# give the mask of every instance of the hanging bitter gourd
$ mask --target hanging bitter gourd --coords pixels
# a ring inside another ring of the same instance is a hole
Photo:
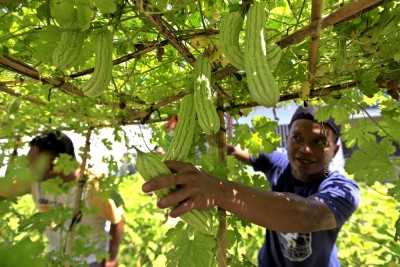
[[[219,34],[221,47],[225,56],[232,65],[238,69],[243,70],[244,68],[244,53],[240,47],[239,39],[240,33],[242,29],[243,23],[243,18],[240,12],[232,12],[225,15],[224,16],[221,21],[221,25]],[[282,55],[282,51],[280,47],[276,44],[266,45],[267,60],[269,64],[271,71],[275,70],[279,62]]]
[[[240,33],[242,29],[243,23],[243,18],[240,12],[232,12],[223,16],[221,20],[220,33],[219,31],[220,41],[221,47],[226,57],[231,64],[238,69],[243,70],[244,68],[244,63],[243,52],[240,47],[239,40]]]
[[[271,71],[274,71],[279,63],[282,55],[282,49],[276,44],[266,45],[266,52],[268,64],[270,68]]]
[[[193,107],[194,103],[193,94],[190,93],[182,98],[180,107],[178,115],[178,121],[177,126],[174,132],[174,135],[172,139],[171,144],[167,150],[166,154],[164,156],[164,160],[171,160],[182,161],[186,159],[188,153],[192,143],[194,133],[195,125],[195,118],[196,114]]]
[[[149,181],[158,176],[170,174],[171,172],[168,168],[162,161],[159,155],[153,152],[145,153],[137,149],[136,150],[137,152],[136,165],[138,173],[141,175],[146,182]],[[180,216],[182,220],[197,230],[201,232],[206,234],[213,235],[214,231],[212,225],[213,221],[213,217],[212,210],[205,211],[197,210],[193,210]],[[158,190],[154,192],[159,198],[163,198],[176,189],[174,188],[169,188],[167,189]]]
[[[266,107],[272,107],[279,102],[280,94],[279,88],[272,74],[272,72],[267,59],[266,48],[264,37],[264,25],[266,17],[264,7],[258,3],[254,3],[249,9],[247,15],[247,21],[245,30],[244,53],[246,75],[250,94],[257,103]]]
[[[58,69],[64,70],[70,68],[74,66],[79,62],[84,41],[85,37],[85,33],[80,30],[79,28],[75,28],[72,26],[66,29],[61,33],[61,37],[57,44],[57,45],[52,54],[53,65]]]
[[[196,112],[199,124],[201,128],[205,134],[213,134],[217,133],[220,128],[220,120],[216,108],[214,104],[214,96],[212,91],[211,82],[211,62],[209,58],[202,55],[199,55],[196,60],[194,71],[194,105]]]
[[[97,35],[95,54],[95,64],[94,71],[91,77],[81,88],[84,94],[89,97],[97,97],[106,90],[111,80],[112,76],[112,65],[113,37],[112,33],[108,30],[103,30]]]

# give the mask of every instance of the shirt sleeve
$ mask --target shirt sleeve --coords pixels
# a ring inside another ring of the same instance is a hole
[[[359,188],[356,183],[340,174],[336,174],[333,178],[329,178],[324,181],[320,186],[319,192],[315,196],[324,200],[333,213],[336,219],[337,223],[337,227],[341,227],[350,217],[358,207],[360,200],[360,195]]]
[[[265,154],[264,152],[260,152],[258,156],[259,157],[250,156],[250,160],[252,164],[254,171],[258,171],[263,172],[266,176],[269,181],[273,177],[273,173],[277,172],[278,167],[280,169],[284,168],[287,164],[287,157],[285,151],[278,150],[274,152],[269,154]]]

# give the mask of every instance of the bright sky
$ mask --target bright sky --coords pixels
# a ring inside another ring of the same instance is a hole
[[[114,141],[113,129],[101,129],[98,135],[92,134],[90,152],[91,157],[87,164],[93,165],[93,171],[101,173],[107,173],[108,169],[107,164],[103,162],[103,157],[110,158],[112,155],[117,162],[122,158],[124,153],[127,152],[126,145],[122,137],[122,142],[118,142]],[[140,130],[140,126],[135,125],[133,126],[123,126],[129,139],[129,146],[135,146],[143,151],[147,151],[155,146],[150,144],[150,131],[142,126],[142,133]],[[85,144],[85,137],[70,131],[63,132],[70,137],[74,145],[76,155],[78,160],[81,161],[80,155]],[[104,145],[102,141],[103,139],[107,139],[108,141],[113,143],[110,151]],[[18,150],[19,155],[26,155],[29,149],[27,146]],[[0,166],[0,177],[4,176],[6,168],[6,166]],[[28,142],[34,137],[28,137],[23,140]],[[133,148],[132,150],[128,152],[133,152]]]
[[[94,171],[106,173],[108,168],[106,163],[103,162],[103,158],[110,158],[112,155],[117,162],[122,158],[124,153],[127,152],[127,145],[132,146],[133,145],[143,151],[148,151],[153,148],[154,145],[150,144],[150,130],[142,127],[142,133],[139,126],[135,125],[133,126],[122,126],[126,133],[129,139],[128,143],[126,145],[122,137],[122,142],[114,141],[113,129],[101,129],[98,135],[92,135],[91,142],[90,152],[91,157],[87,164],[93,165]],[[74,144],[76,152],[84,147],[85,143],[85,137],[81,135],[71,132],[65,132],[72,140]],[[104,145],[102,141],[103,139],[107,139],[107,141],[112,142],[112,149],[108,150]],[[132,148],[129,152],[135,152]],[[77,158],[80,162],[80,157]]]

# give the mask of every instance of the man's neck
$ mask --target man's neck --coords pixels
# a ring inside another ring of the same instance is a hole
[[[314,174],[308,175],[310,174],[300,173],[294,173],[292,169],[292,176],[297,180],[303,183],[311,183],[317,180],[320,180],[326,178],[326,175],[324,171],[319,172]]]

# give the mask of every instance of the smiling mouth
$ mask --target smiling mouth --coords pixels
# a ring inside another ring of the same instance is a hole
[[[296,160],[303,164],[312,164],[316,162],[313,160],[309,160],[300,158],[296,158]]]

